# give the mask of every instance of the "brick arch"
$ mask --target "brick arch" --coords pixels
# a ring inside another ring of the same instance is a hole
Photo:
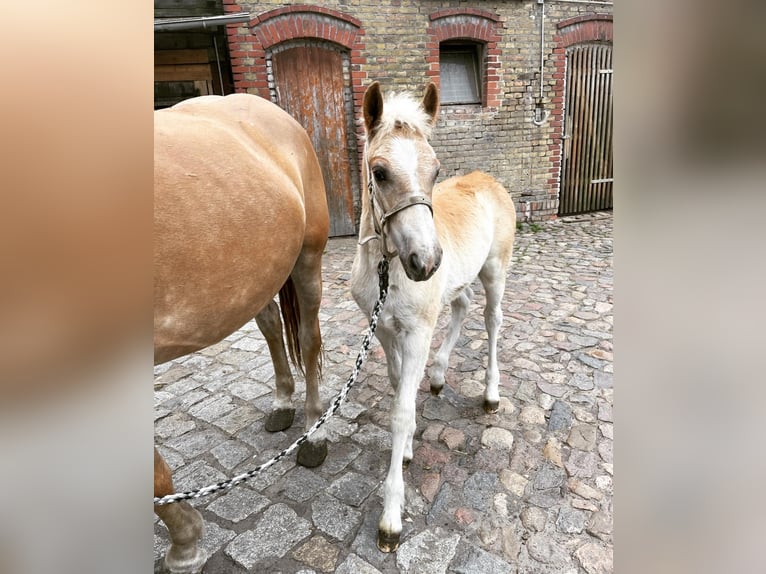
[[[318,39],[337,44],[349,50],[351,60],[351,81],[354,100],[355,114],[360,113],[364,90],[363,82],[367,79],[367,73],[361,70],[368,60],[365,56],[364,33],[361,21],[351,16],[335,10],[319,6],[307,5],[294,5],[270,10],[258,15],[245,24],[231,24],[227,28],[235,92],[252,93],[270,99],[267,65],[267,50],[286,41],[300,39]],[[225,12],[235,12],[241,9],[236,0],[223,0]]]
[[[471,8],[451,8],[434,11],[429,16],[430,22],[427,31],[429,37],[426,60],[429,65],[427,76],[438,86],[440,81],[439,54],[439,43],[447,40],[462,39],[480,42],[486,45],[484,66],[483,107],[496,108],[500,106],[500,64],[501,50],[498,44],[502,27],[499,16],[489,11]]]

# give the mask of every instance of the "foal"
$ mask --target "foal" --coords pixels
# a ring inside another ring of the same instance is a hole
[[[449,179],[434,187],[440,164],[428,141],[440,107],[436,86],[429,83],[421,103],[403,94],[384,98],[377,81],[366,90],[363,103],[363,115],[367,138],[364,151],[364,180],[359,242],[352,270],[351,289],[359,307],[370,316],[377,297],[377,265],[382,256],[391,260],[388,298],[380,317],[376,334],[385,352],[389,378],[396,392],[391,417],[392,445],[391,461],[384,487],[384,509],[379,523],[378,548],[387,553],[397,549],[402,528],[401,516],[404,500],[403,465],[412,459],[412,440],[416,425],[416,395],[425,367],[436,322],[444,304],[451,304],[452,318],[449,329],[430,370],[431,392],[438,395],[444,384],[444,372],[472,296],[471,284],[478,275],[486,293],[485,322],[488,334],[488,362],[485,379],[484,410],[495,413],[499,405],[497,353],[497,335],[502,322],[501,302],[512,253],[516,218],[513,202],[504,187],[489,175],[479,172]]]

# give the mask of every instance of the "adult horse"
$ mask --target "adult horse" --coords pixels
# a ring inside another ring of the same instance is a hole
[[[367,136],[364,151],[364,183],[359,242],[351,274],[352,294],[360,308],[369,315],[377,298],[376,268],[382,256],[391,260],[388,298],[379,319],[376,335],[385,350],[388,376],[396,392],[391,417],[392,445],[391,461],[384,487],[384,508],[379,522],[378,547],[387,553],[397,549],[402,528],[401,513],[404,501],[403,466],[412,459],[412,440],[416,425],[416,394],[423,374],[438,315],[445,303],[451,304],[452,316],[449,329],[429,371],[431,391],[437,395],[444,385],[444,372],[472,296],[471,284],[478,275],[486,293],[485,322],[488,334],[488,362],[485,379],[484,410],[495,413],[499,404],[497,353],[497,335],[502,322],[501,302],[514,241],[516,217],[512,199],[500,183],[482,172],[451,178],[434,187],[440,165],[428,140],[438,115],[439,101],[436,85],[429,83],[421,103],[403,93],[384,98],[377,81],[368,87],[363,100],[363,118]]]
[[[254,318],[264,333],[275,364],[276,388],[273,410],[265,425],[271,432],[289,427],[293,418],[292,396],[294,387],[282,341],[282,326],[274,297],[279,294],[291,354],[306,374],[306,429],[322,414],[318,390],[321,344],[318,313],[322,293],[321,257],[328,238],[329,220],[324,186],[318,161],[305,130],[281,108],[255,95],[236,94],[194,98],[155,113],[154,158],[154,331],[155,365],[213,345]],[[165,567],[173,573],[199,572],[207,558],[198,544],[203,525],[199,512],[183,500],[154,508],[168,528],[172,542],[165,558]],[[155,448],[154,492],[156,497],[174,493],[170,470]],[[310,467],[320,464],[326,454],[326,440],[314,437],[299,450],[298,462]]]

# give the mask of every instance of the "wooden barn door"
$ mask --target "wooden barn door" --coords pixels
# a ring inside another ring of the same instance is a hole
[[[354,204],[351,166],[356,165],[355,148],[349,141],[355,137],[351,128],[348,105],[350,93],[346,94],[348,74],[344,74],[344,53],[332,45],[320,42],[302,41],[274,51],[271,56],[271,66],[276,90],[272,94],[278,104],[302,124],[310,136],[321,165],[327,195],[330,220],[330,236],[354,235],[355,231],[354,218]]]
[[[613,204],[612,101],[612,46],[603,44],[573,46],[567,52],[567,66],[563,161],[562,165],[559,210],[559,215],[565,215],[611,209]]]

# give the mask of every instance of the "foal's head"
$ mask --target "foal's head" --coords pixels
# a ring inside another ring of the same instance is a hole
[[[383,98],[379,83],[375,81],[366,91],[363,104],[363,115],[367,136],[365,160],[371,195],[373,216],[376,220],[384,252],[389,250],[389,239],[408,277],[416,281],[428,280],[441,264],[442,250],[437,237],[430,204],[432,189],[439,172],[439,162],[428,141],[438,113],[439,101],[436,86],[430,82],[420,103],[406,95],[397,94]]]

